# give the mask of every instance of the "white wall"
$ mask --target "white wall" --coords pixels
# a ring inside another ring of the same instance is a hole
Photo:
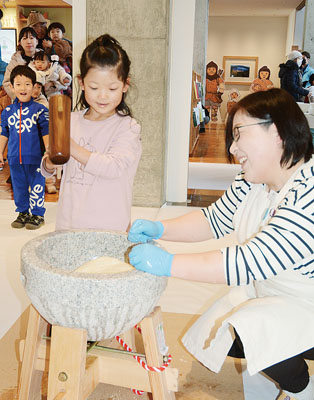
[[[294,43],[294,38],[295,24],[296,14],[296,10],[293,10],[290,14],[288,20],[287,32],[286,47],[286,55],[287,55],[291,52],[292,46]]]
[[[279,70],[278,65],[286,60],[286,49],[288,22],[288,17],[209,17],[209,25],[207,55],[207,62],[213,59],[222,69],[223,60],[223,56],[259,56],[258,67],[259,68],[266,64],[271,70],[271,79],[276,87],[280,85],[278,74]],[[221,111],[223,118],[226,112],[227,92],[235,85],[227,85],[225,93],[223,97],[224,101],[222,104]],[[248,93],[249,85],[240,85],[236,88],[244,94]]]
[[[170,12],[169,47],[169,75],[168,98],[167,137],[168,138],[166,164],[166,201],[179,203],[186,202],[187,194],[188,168],[189,142],[190,120],[191,89],[194,36],[195,0],[172,0]]]

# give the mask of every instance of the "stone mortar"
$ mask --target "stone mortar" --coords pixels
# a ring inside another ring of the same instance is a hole
[[[115,257],[123,261],[125,252],[132,243],[128,241],[125,232],[92,231],[62,231],[45,234],[26,243],[21,250],[21,280],[32,303],[42,317],[52,324],[73,328],[83,328],[87,330],[88,339],[93,341],[111,338],[124,332],[131,328],[152,311],[167,284],[167,278],[156,276],[136,270],[114,274],[93,274],[75,273],[75,269],[84,263],[98,257],[105,256]]]

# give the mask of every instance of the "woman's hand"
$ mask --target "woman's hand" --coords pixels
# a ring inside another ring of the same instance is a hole
[[[155,222],[153,221],[142,219],[137,219],[132,225],[129,232],[128,236],[128,240],[136,243],[141,242],[145,243],[150,240],[155,239],[160,239],[164,231],[164,227],[162,223],[158,221]]]
[[[45,49],[52,48],[52,42],[49,40],[44,39],[42,42],[42,44]]]
[[[159,276],[170,276],[183,279],[203,282],[225,284],[226,282],[225,271],[222,254],[220,250],[215,250],[203,253],[177,254],[173,255],[162,249],[149,243],[135,245],[129,254],[130,263],[138,270]]]
[[[151,244],[146,244],[134,246],[129,255],[129,259],[131,264],[137,269],[152,274],[159,276],[171,276],[171,271],[172,263],[174,255],[171,254]]]

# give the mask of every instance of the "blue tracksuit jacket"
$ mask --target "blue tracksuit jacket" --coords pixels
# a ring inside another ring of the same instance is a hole
[[[48,109],[44,106],[36,102],[32,99],[29,102],[23,103],[16,98],[13,104],[10,105],[3,110],[1,114],[1,126],[2,130],[1,135],[8,137],[8,156],[9,165],[18,164],[40,164],[42,155],[41,152],[39,135],[44,136],[49,133],[49,118]]]
[[[16,98],[14,102],[1,112],[1,135],[8,137],[8,158],[13,189],[14,199],[17,212],[30,212],[34,215],[44,216],[45,211],[44,205],[45,185],[45,179],[40,172],[41,153],[40,136],[46,136],[49,132],[49,118],[48,109],[32,99],[28,102],[22,103]]]

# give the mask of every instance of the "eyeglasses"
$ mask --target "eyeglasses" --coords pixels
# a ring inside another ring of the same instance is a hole
[[[266,121],[261,121],[261,122],[244,125],[234,127],[232,133],[232,137],[234,142],[238,142],[238,141],[240,138],[240,128],[251,126],[267,124],[271,124],[273,122],[270,120],[264,120]]]

